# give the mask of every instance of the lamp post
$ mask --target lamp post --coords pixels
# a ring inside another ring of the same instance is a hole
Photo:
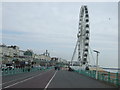
[[[97,53],[96,64],[96,79],[98,79],[98,55],[100,52],[96,50],[92,50]]]

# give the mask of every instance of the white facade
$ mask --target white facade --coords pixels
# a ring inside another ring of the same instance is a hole
[[[0,45],[0,54],[2,54],[4,56],[9,56],[13,57],[15,55],[19,55],[19,47],[16,46],[16,48],[10,47],[12,46]]]
[[[50,58],[52,57],[48,56],[42,54],[40,55],[39,55],[41,60],[51,61],[50,60],[52,59]]]
[[[36,59],[40,59],[40,56],[36,54],[34,54],[34,58]]]
[[[24,56],[24,52],[26,51],[20,50],[19,51],[19,56]]]
[[[13,46],[8,46],[9,56],[13,57],[14,56],[19,56],[19,47],[15,46],[15,48],[11,47]]]
[[[0,54],[5,55],[9,56],[7,55],[9,55],[9,51],[7,47],[8,46],[2,45],[0,45]]]
[[[42,62],[47,61],[51,61],[51,57],[49,55],[41,54],[42,55],[34,54],[33,52],[32,56],[27,55],[29,56],[23,54],[27,51],[19,50],[19,47],[17,46],[12,46],[0,45],[0,56],[1,58],[4,57],[3,60],[4,61],[6,61],[3,63],[6,63],[10,61],[11,62],[13,60],[19,59],[17,60],[22,61],[31,61],[35,60],[39,62],[40,61],[44,61]],[[34,52],[32,50],[29,51]]]

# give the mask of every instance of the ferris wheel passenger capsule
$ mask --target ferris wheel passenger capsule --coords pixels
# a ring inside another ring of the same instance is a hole
[[[89,30],[86,30],[86,33],[89,33]]]

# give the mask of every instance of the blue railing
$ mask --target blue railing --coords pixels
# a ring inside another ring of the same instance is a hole
[[[98,80],[104,81],[115,85],[118,86],[120,86],[120,75],[119,77],[120,74],[118,73],[102,72],[99,71],[98,74]],[[90,77],[95,78],[96,78],[96,71],[90,70],[92,71],[88,70],[73,70],[76,72]]]
[[[38,68],[40,67],[36,67],[32,68],[21,68],[7,69],[1,70],[2,74],[1,72],[2,76],[9,75],[11,75],[23,73],[31,72],[40,71],[45,70],[43,71],[54,68],[52,67],[44,67]]]

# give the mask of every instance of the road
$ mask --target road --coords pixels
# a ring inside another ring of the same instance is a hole
[[[8,76],[4,76],[3,79],[3,86],[1,87],[6,88],[115,88],[115,87],[110,85],[106,83],[101,82],[86,76],[78,74],[79,73],[73,72],[62,70],[56,71],[52,69],[52,70],[43,71],[26,73],[17,75]]]

